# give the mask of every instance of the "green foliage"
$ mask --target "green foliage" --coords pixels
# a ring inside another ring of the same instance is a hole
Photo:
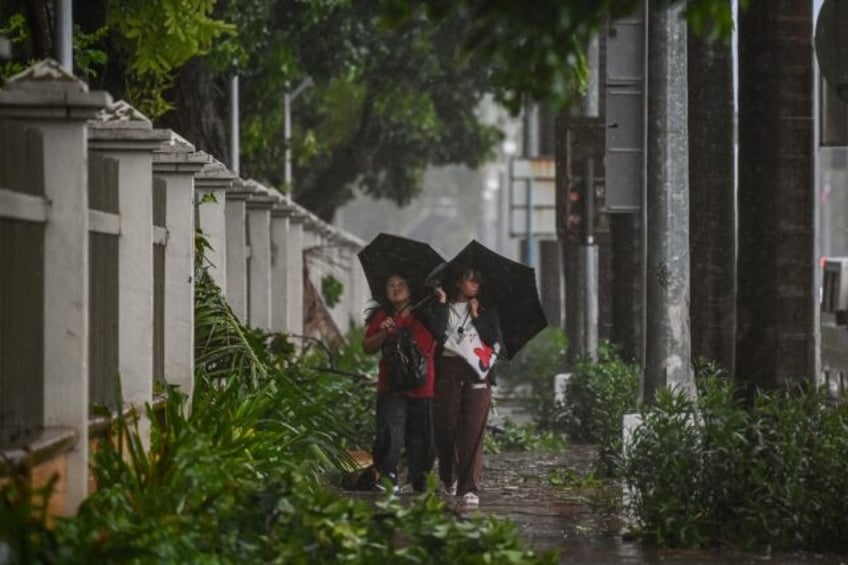
[[[164,91],[170,86],[175,71],[190,59],[208,52],[215,40],[236,30],[233,26],[210,17],[216,0],[195,0],[191,2],[180,0],[109,0],[108,24],[117,34],[116,43],[125,58],[127,71],[126,86],[129,102],[151,118],[157,118],[172,107],[164,97]]]
[[[19,469],[0,485],[0,553],[4,562],[19,563],[45,563],[58,561],[56,541],[48,525],[48,504],[50,496],[54,493],[57,477],[53,477],[43,488],[33,489],[26,469]]]
[[[330,274],[322,276],[321,283],[321,290],[323,299],[328,308],[332,308],[339,303],[344,287],[342,283],[337,278]]]
[[[630,15],[642,5],[642,0],[599,0],[575,2],[548,1],[529,4],[517,2],[491,2],[484,0],[428,0],[424,2],[411,2],[407,0],[380,0],[385,20],[394,25],[413,19],[423,12],[434,21],[458,15],[468,20],[462,37],[464,52],[482,57],[491,62],[492,73],[491,80],[500,100],[516,114],[520,109],[525,97],[548,102],[557,110],[575,103],[583,93],[587,78],[587,68],[583,48],[608,20]],[[687,0],[685,14],[695,32],[716,38],[729,39],[732,29],[731,3],[727,0]]]
[[[624,414],[635,410],[638,397],[640,372],[638,366],[624,362],[609,344],[602,344],[599,348],[597,362],[579,361],[566,386],[564,402],[559,406],[554,426],[565,431],[573,440],[598,444],[599,472],[608,475],[613,473],[622,448],[622,423]]]
[[[712,41],[722,41],[729,42],[735,27],[733,15],[730,2],[715,0],[687,0],[685,14],[690,27],[696,34]],[[738,0],[740,13],[746,9],[750,0]]]
[[[28,30],[25,16],[21,13],[12,13],[7,22],[0,21],[0,34],[6,37],[10,42],[14,49],[28,41],[30,36]],[[4,82],[9,78],[25,70],[31,62],[18,60],[14,59],[2,62],[0,66],[0,79]]]
[[[542,428],[552,429],[552,423],[555,410],[555,404],[553,392],[555,375],[564,371],[567,340],[564,331],[558,328],[548,327],[538,334],[520,351],[510,360],[500,360],[495,366],[499,386],[503,386],[509,394],[520,395],[523,406],[530,411],[535,422]]]
[[[329,347],[311,340],[307,343],[299,362],[315,373],[314,377],[320,385],[315,393],[322,404],[331,409],[333,418],[344,423],[347,431],[342,443],[347,449],[370,451],[375,433],[376,383],[378,356],[365,354],[362,349],[361,341],[365,331],[363,327],[354,327],[345,337],[344,341],[336,347]]]
[[[354,372],[359,375],[376,383],[376,378],[379,359],[379,355],[369,355],[364,352],[361,344],[364,336],[366,328],[361,325],[353,327],[346,336],[342,345],[334,351],[335,366],[339,369],[350,372]]]
[[[834,404],[824,393],[795,391],[756,395],[752,408],[741,403],[731,381],[710,376],[699,381],[699,397],[697,406],[683,395],[661,390],[655,406],[642,410],[642,425],[636,429],[621,474],[632,490],[630,513],[635,519],[638,532],[644,539],[666,546],[700,547],[729,544],[754,549],[768,548],[846,553],[848,546],[842,533],[848,525],[843,506],[848,494],[848,478],[843,471],[848,451],[848,404]]]
[[[81,30],[79,26],[75,26],[73,37],[74,65],[78,75],[85,80],[89,80],[97,76],[98,68],[102,67],[107,63],[108,57],[107,53],[98,47],[99,43],[109,32],[109,27],[105,25],[92,33],[86,33]]]
[[[153,120],[173,107],[164,94],[172,84],[176,71],[191,59],[207,53],[216,41],[235,32],[234,26],[211,17],[216,0],[90,0],[92,14],[102,12],[106,17],[91,29],[82,29],[78,24],[74,28],[74,72],[89,82],[107,69],[121,78],[122,82],[109,85],[117,98],[124,98]],[[48,45],[34,45],[33,35],[44,37],[53,34],[53,26],[41,20],[28,21],[24,15],[23,1],[16,1],[20,11],[10,14],[8,24],[0,23],[17,49],[13,60],[3,63],[0,75],[4,79],[24,69],[34,61],[51,54],[37,51],[45,49]],[[6,10],[0,9],[0,18],[6,17]],[[88,13],[83,19],[92,24]]]
[[[239,27],[239,35],[221,46],[214,59],[228,68],[235,59],[244,98],[252,102],[242,110],[242,170],[269,186],[284,187],[282,163],[287,145],[292,149],[295,199],[323,218],[330,218],[337,207],[352,198],[356,187],[377,198],[388,198],[402,205],[410,202],[420,189],[423,170],[430,164],[465,163],[474,166],[485,159],[502,136],[496,128],[481,124],[475,112],[489,86],[487,69],[477,61],[458,54],[459,19],[447,19],[436,25],[421,17],[391,30],[380,25],[378,4],[365,0],[307,3],[296,0],[229,0],[222,3],[221,16]],[[294,90],[308,78],[313,82],[291,104],[293,130],[291,140],[284,139],[282,92]]]
[[[573,468],[559,468],[552,471],[549,476],[549,483],[553,486],[565,488],[587,488],[598,489],[603,487],[605,483],[592,474],[582,476],[576,472]]]
[[[566,447],[567,443],[563,435],[554,431],[542,430],[532,424],[518,424],[510,420],[506,420],[501,428],[497,428],[485,435],[485,452],[492,454],[507,451],[563,451]]]
[[[435,477],[424,495],[404,501],[393,495],[370,503],[340,494],[324,484],[329,470],[345,467],[340,446],[349,412],[330,382],[349,382],[309,368],[284,339],[262,335],[239,324],[200,262],[197,274],[197,383],[190,410],[185,396],[173,388],[167,389],[167,399],[160,412],[147,408],[143,421],[134,414],[113,420],[110,434],[96,452],[92,469],[98,487],[73,518],[59,519],[52,530],[47,528],[44,509],[49,491],[34,494],[17,487],[27,481],[6,483],[0,489],[0,538],[11,562],[112,563],[383,563],[555,563],[554,554],[537,555],[523,546],[512,523],[479,516],[459,520],[435,495]],[[150,430],[149,448],[142,439],[142,421]],[[209,243],[198,235],[197,248],[204,249]],[[354,356],[342,353],[343,365]]]

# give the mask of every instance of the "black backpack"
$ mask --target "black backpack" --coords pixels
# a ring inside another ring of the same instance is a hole
[[[399,329],[394,339],[384,344],[383,353],[387,366],[390,388],[394,392],[406,391],[416,389],[424,385],[427,378],[428,361],[424,354],[419,349],[412,336],[410,326]]]

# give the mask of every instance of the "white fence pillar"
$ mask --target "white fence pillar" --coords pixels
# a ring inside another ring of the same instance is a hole
[[[271,221],[271,209],[277,200],[265,187],[255,186],[256,191],[247,202],[248,226],[251,245],[251,260],[249,264],[249,322],[251,326],[271,331],[272,293]]]
[[[165,251],[165,294],[164,298],[165,318],[164,361],[166,382],[179,387],[191,399],[194,383],[194,176],[211,161],[210,155],[195,151],[194,146],[173,133],[172,139],[162,145],[154,154],[153,170],[155,175],[166,181],[166,224],[168,239]]]
[[[207,250],[206,255],[210,274],[225,296],[227,291],[227,272],[226,249],[227,233],[225,215],[225,208],[226,204],[225,191],[231,186],[237,177],[220,162],[214,159],[211,163],[205,166],[195,177],[195,193],[197,209],[197,220],[200,228],[207,238],[211,249]]]
[[[153,129],[150,121],[126,102],[118,101],[100,113],[97,119],[89,122],[89,148],[106,158],[118,162],[118,212],[120,219],[120,235],[118,241],[118,367],[124,404],[137,408],[142,416],[140,423],[141,438],[145,441],[149,440],[149,421],[143,416],[145,404],[153,401],[154,282],[153,277],[153,174],[152,167],[153,151],[170,138],[169,132]]]
[[[286,262],[286,247],[289,234],[289,210],[282,200],[278,200],[271,210],[271,330],[275,332],[288,332],[288,321],[287,314],[288,306],[287,283],[287,272],[291,268]]]
[[[226,246],[227,280],[226,295],[227,301],[235,314],[242,323],[248,323],[248,267],[252,254],[252,250],[248,241],[247,230],[247,214],[246,201],[251,191],[244,184],[241,180],[236,180],[232,188],[226,191]]]
[[[304,232],[303,227],[305,216],[296,213],[289,218],[288,238],[285,246],[286,254],[285,262],[288,267],[286,288],[287,294],[287,329],[289,333],[296,335],[303,335],[304,321],[304,294],[303,290],[304,282],[303,236]]]
[[[44,312],[43,316],[44,368],[43,426],[70,427],[76,431],[78,439],[75,447],[68,457],[64,485],[66,506],[63,511],[72,515],[88,493],[88,332],[89,322],[88,299],[88,196],[85,121],[111,101],[105,92],[89,92],[87,85],[63,70],[56,61],[46,60],[9,79],[0,94],[0,116],[18,122],[39,132],[42,138],[43,170],[32,174],[43,174],[44,195],[23,198],[22,208],[40,211],[38,221],[45,222],[44,239]]]

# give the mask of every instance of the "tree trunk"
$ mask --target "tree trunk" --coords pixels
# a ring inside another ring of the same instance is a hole
[[[668,388],[692,397],[697,396],[690,361],[689,290],[690,275],[688,238],[689,230],[687,122],[686,27],[680,3],[670,7],[664,0],[652,0],[650,4],[648,46],[648,112],[647,209],[646,352],[642,400],[651,405],[658,390]]]
[[[730,44],[709,42],[690,34],[688,43],[689,161],[690,219],[691,291],[690,317],[691,323],[692,357],[714,361],[731,374],[734,366],[735,328],[735,234],[733,70]]]
[[[223,116],[227,115],[228,102],[225,82],[229,79],[220,77],[211,67],[207,60],[197,57],[184,64],[178,72],[174,85],[167,94],[167,98],[174,104],[176,110],[166,113],[157,120],[157,127],[171,128],[195,145],[197,149],[205,151],[225,163],[230,164],[228,136]]]
[[[741,21],[739,39],[739,235],[736,376],[750,394],[757,388],[770,389],[814,378],[815,359],[814,218],[813,146],[812,7],[809,2],[780,0],[768,2],[751,2]]]

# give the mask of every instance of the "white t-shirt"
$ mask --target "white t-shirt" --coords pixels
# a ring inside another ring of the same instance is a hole
[[[458,342],[467,330],[473,329],[473,323],[471,317],[470,307],[468,302],[452,302],[448,304],[449,306],[449,313],[447,327],[446,331],[449,336],[459,338]]]

